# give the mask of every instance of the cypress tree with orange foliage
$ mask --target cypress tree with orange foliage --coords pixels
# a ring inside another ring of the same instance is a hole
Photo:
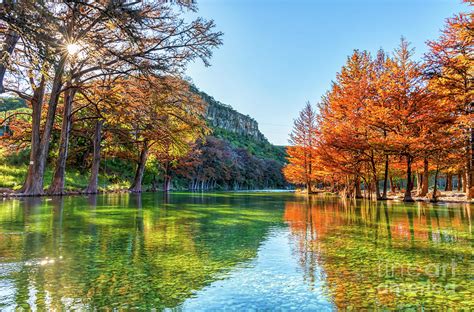
[[[474,196],[473,173],[474,128],[472,124],[473,120],[474,86],[473,88],[474,74],[474,31],[472,14],[466,13],[460,13],[446,20],[446,24],[437,40],[427,42],[430,51],[425,55],[426,66],[426,74],[430,80],[430,89],[442,104],[456,116],[455,126],[461,131],[461,135],[463,139],[464,158],[462,166],[464,173],[464,179],[466,190],[466,195],[469,199]],[[450,166],[454,170],[457,165]]]
[[[291,183],[305,186],[308,193],[312,192],[313,186],[316,179],[317,170],[315,158],[316,138],[316,131],[317,127],[316,120],[316,113],[312,105],[308,101],[304,108],[300,113],[298,118],[294,122],[293,130],[290,136],[290,142],[292,146],[287,147],[288,160],[288,164],[284,167],[283,172],[286,179]]]

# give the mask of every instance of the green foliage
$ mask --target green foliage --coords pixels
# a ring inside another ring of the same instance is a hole
[[[222,182],[215,184],[215,189],[227,189],[231,187],[227,182],[238,176],[238,187],[251,189],[266,187],[283,187],[280,178],[281,167],[286,161],[285,147],[271,145],[260,133],[261,138],[237,133],[220,128],[213,128],[213,137],[222,140],[220,155],[227,149],[227,156],[210,164],[210,168],[226,168],[226,172],[215,169],[217,175],[223,176],[212,178]],[[67,163],[65,191],[75,191],[84,189],[88,184],[90,165],[91,149],[89,137],[92,133],[86,132],[80,134],[76,131],[70,138],[70,151]],[[107,158],[107,151],[103,150],[99,178],[99,188],[103,190],[120,189],[127,188],[133,180],[137,164],[129,159],[122,159],[118,157]],[[22,149],[18,152],[9,152],[0,150],[1,163],[0,168],[0,187],[19,189],[25,178],[27,171],[29,159],[29,149]],[[31,122],[31,109],[27,107],[23,100],[16,98],[7,98],[0,107],[7,114],[20,113],[14,117],[16,121],[21,120],[26,123]],[[163,181],[163,174],[159,169],[160,165],[158,160],[151,157],[147,164],[143,180],[144,191],[150,189],[152,185],[159,188]],[[46,170],[44,180],[46,189],[48,187],[52,177],[52,164],[57,156],[58,132],[54,130],[51,140],[50,157],[49,166]],[[187,189],[189,185],[189,175],[185,178],[178,174],[173,177],[173,189]],[[233,109],[218,102],[203,92],[199,92],[206,102],[210,102],[230,109],[231,114],[242,115]],[[8,131],[14,135],[21,132],[21,128],[7,127]],[[240,165],[229,162],[240,159]],[[29,138],[26,136],[21,139],[28,142]],[[252,157],[246,156],[247,151]],[[228,178],[229,174],[234,176]]]
[[[23,108],[27,107],[26,102],[25,100],[20,98],[14,97],[0,97],[0,112],[4,112],[18,109],[19,108]]]
[[[277,146],[273,145],[267,141],[262,141],[256,140],[250,136],[246,136],[237,134],[220,128],[214,128],[213,131],[213,135],[224,140],[228,141],[233,147],[238,148],[243,148],[249,151],[251,154],[260,158],[269,159],[275,160],[282,164],[286,163],[286,154],[285,147],[281,146]]]

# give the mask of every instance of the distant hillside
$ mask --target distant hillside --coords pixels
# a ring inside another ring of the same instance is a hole
[[[213,134],[215,136],[230,142],[231,145],[237,148],[244,148],[248,150],[251,154],[260,158],[268,159],[272,159],[277,161],[281,164],[286,163],[286,152],[284,146],[277,146],[273,145],[266,140],[257,140],[250,136],[243,135],[228,131],[221,128],[215,128]]]
[[[196,93],[200,95],[208,105],[207,112],[207,119],[210,126],[213,130],[213,135],[217,137],[225,140],[231,143],[231,145],[237,148],[246,148],[251,154],[260,158],[271,159],[275,160],[282,164],[286,162],[286,153],[284,147],[272,145],[258,129],[258,124],[256,120],[235,110],[229,105],[221,103],[208,94],[193,87]]]

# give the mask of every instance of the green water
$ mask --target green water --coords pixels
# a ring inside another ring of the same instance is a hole
[[[8,199],[0,202],[0,310],[40,310],[89,309],[126,310],[174,309],[196,311],[235,310],[270,310],[327,311],[350,309],[404,308],[411,309],[474,309],[473,208],[464,204],[436,205],[422,203],[406,204],[391,202],[343,201],[333,197],[314,197],[310,199],[289,193],[215,193],[197,194],[177,193],[166,196],[159,194],[130,195],[119,194],[84,197]]]

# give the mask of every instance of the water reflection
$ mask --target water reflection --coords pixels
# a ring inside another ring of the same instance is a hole
[[[301,264],[295,257],[292,249],[293,241],[286,228],[273,228],[259,249],[256,259],[232,271],[221,280],[215,282],[199,291],[191,298],[184,302],[180,308],[187,311],[218,311],[222,310],[243,311],[271,311],[275,310],[286,311],[296,310],[301,311],[332,311],[336,309],[324,290],[326,282],[321,268],[316,265],[312,266],[314,275],[318,277],[308,281],[299,268]]]
[[[4,201],[0,206],[0,311],[20,308],[41,310],[60,309],[91,309],[98,308],[143,309],[175,307],[197,290],[208,284],[237,265],[255,257],[258,247],[271,227],[281,223],[282,202],[277,203],[276,209],[269,209],[266,204],[275,205],[271,199],[261,198],[255,202],[243,198],[215,197],[210,196],[198,198],[186,195],[176,195],[166,199],[158,195],[122,195],[76,197],[34,198]]]
[[[300,197],[290,194],[199,193],[199,194],[144,195],[120,194],[115,195],[17,199],[0,201],[0,310],[25,309],[149,309],[180,308],[187,310],[232,309],[271,309],[276,306],[286,309],[311,310],[403,308],[428,309],[474,309],[472,207],[463,204],[435,205],[423,203],[406,204],[391,202],[343,201],[333,197]]]
[[[328,283],[327,292],[338,308],[418,308],[459,308],[474,307],[474,298],[472,231],[471,207],[467,204],[437,205],[418,203],[408,205],[394,202],[350,201],[333,198],[314,197],[306,200],[286,201],[284,217],[288,223],[297,248],[301,267],[310,281],[316,278],[315,273],[323,267]]]

